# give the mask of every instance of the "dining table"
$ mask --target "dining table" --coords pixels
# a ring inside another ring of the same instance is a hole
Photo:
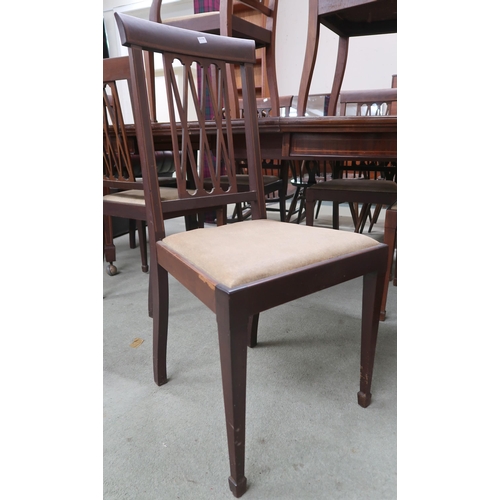
[[[393,162],[397,161],[397,116],[318,116],[312,117],[300,116],[298,117],[265,117],[258,120],[261,154],[262,158],[271,158],[277,160],[367,160]],[[170,123],[152,123],[152,130],[156,151],[172,150]],[[243,120],[234,120],[231,125],[236,159],[246,159],[246,147]],[[189,127],[190,139],[194,149],[198,149],[199,124],[194,122]],[[135,127],[129,124],[126,129],[131,142],[135,137]],[[207,120],[206,127],[209,133],[213,130],[215,143],[215,127]]]
[[[337,162],[350,161],[364,161],[389,164],[397,162],[397,116],[290,116],[288,117],[264,117],[258,119],[258,125],[261,150],[261,158],[288,162],[293,170],[292,160],[327,161]],[[173,149],[171,137],[170,123],[156,122],[151,124],[154,143],[156,151],[168,151]],[[236,160],[246,160],[246,145],[244,119],[232,120],[232,135]],[[199,122],[192,122],[188,128],[190,141],[194,150],[199,150]],[[127,125],[126,130],[131,149],[137,150],[134,125]],[[205,126],[209,135],[213,132],[213,148],[217,142],[215,122],[206,121]],[[186,218],[186,227],[197,227],[197,221]],[[178,137],[182,136],[180,127]],[[331,173],[335,176],[333,167]]]

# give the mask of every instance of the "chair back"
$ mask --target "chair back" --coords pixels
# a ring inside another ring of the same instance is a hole
[[[200,212],[234,203],[251,203],[253,218],[266,218],[262,177],[253,68],[255,61],[255,45],[253,41],[226,37],[177,28],[117,13],[115,15],[123,46],[128,46],[132,78],[133,105],[136,134],[141,162],[148,223],[156,241],[164,237],[162,203],[176,204],[179,210],[195,209]],[[165,72],[165,87],[161,97],[166,100],[169,112],[169,124],[152,125],[149,106],[143,56],[143,51],[161,53]],[[173,152],[179,200],[161,202],[154,159],[155,143],[160,142]],[[245,119],[233,121],[224,111],[229,99],[227,75],[225,68],[227,63],[238,65],[243,75],[243,96],[245,109],[252,110]],[[233,142],[233,133],[238,127],[240,136],[245,136],[248,159],[250,189],[245,192],[238,192]],[[191,68],[196,62],[202,70],[202,81],[199,89]],[[210,105],[213,110],[214,120],[205,119],[205,108]],[[195,111],[193,120],[188,114],[188,109],[194,106]],[[204,165],[208,165],[208,178],[204,171]],[[207,184],[213,187],[208,190],[204,189]]]
[[[340,104],[340,116],[352,115],[361,116],[392,116],[396,115],[397,97],[397,88],[392,88],[388,89],[363,90],[357,91],[347,91],[341,92],[339,100]]]
[[[108,58],[103,59],[103,176],[105,190],[109,192],[110,188],[124,189],[142,188],[142,183],[136,181],[124,122],[119,89],[119,82],[123,81],[130,88],[130,70],[129,57]]]

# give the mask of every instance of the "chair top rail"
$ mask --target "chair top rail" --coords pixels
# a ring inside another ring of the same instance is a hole
[[[380,102],[388,102],[397,100],[397,88],[390,88],[388,89],[358,90],[350,91],[342,91],[340,94],[340,103],[357,103]]]
[[[172,26],[167,26],[168,30],[164,29],[166,25],[155,23],[116,12],[118,29],[124,46],[130,47],[139,46],[148,51],[173,53],[211,59],[224,60],[229,63],[255,63],[255,41],[233,38],[229,40],[227,38],[212,34],[180,29]],[[127,19],[127,24],[122,23],[120,19]]]

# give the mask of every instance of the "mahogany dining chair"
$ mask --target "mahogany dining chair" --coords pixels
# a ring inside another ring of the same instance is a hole
[[[134,148],[127,135],[122,108],[123,93],[129,93],[131,88],[129,60],[127,56],[103,59],[103,181],[104,251],[108,275],[116,274],[116,267],[113,263],[117,257],[113,242],[111,217],[119,217],[138,222],[139,238],[143,271],[148,272],[146,234],[146,215],[143,182],[139,159],[139,171],[137,167],[138,155],[134,154]],[[173,201],[178,198],[175,178],[166,177],[165,173],[171,167],[160,168],[161,160],[166,153],[155,151],[153,159],[161,187],[159,191],[162,201]],[[189,208],[181,209],[175,204],[165,203],[162,208],[162,218],[167,219],[195,214],[202,225],[201,211]]]
[[[258,313],[357,277],[363,277],[361,317],[361,350],[359,403],[363,408],[369,405],[384,277],[387,264],[387,246],[367,236],[349,232],[284,223],[266,218],[254,79],[255,41],[196,32],[148,21],[117,13],[116,18],[123,46],[129,47],[136,134],[143,172],[145,209],[149,230],[151,292],[153,312],[153,370],[155,382],[160,386],[167,382],[167,339],[169,315],[169,300],[176,301],[176,296],[169,297],[169,274],[215,313],[218,334],[230,469],[229,486],[234,496],[239,497],[246,492],[245,461],[245,432],[247,347],[257,345]],[[144,50],[162,54],[166,77],[165,99],[170,103],[170,127],[167,133],[171,139],[176,170],[178,198],[171,201],[162,201],[153,159],[155,149],[143,55]],[[168,204],[184,209],[204,209],[249,202],[253,218],[238,223],[198,229],[165,236],[164,206]],[[242,95],[246,112],[244,123],[250,189],[244,192],[237,190],[235,157],[233,147],[233,117],[223,111],[231,98],[225,65],[238,64],[242,77]],[[194,155],[192,124],[187,117],[187,101],[190,95],[198,109],[194,125],[199,143],[199,156]],[[215,119],[208,124],[198,103],[198,94],[207,95],[215,112]],[[203,77],[201,87],[196,84],[190,69],[195,60],[202,68]],[[202,160],[207,160],[212,190],[204,190],[204,170],[199,168]],[[194,178],[195,190],[188,190],[186,184],[188,173]],[[228,188],[221,185],[222,166],[226,169]],[[173,67],[174,62],[183,74],[178,83]]]

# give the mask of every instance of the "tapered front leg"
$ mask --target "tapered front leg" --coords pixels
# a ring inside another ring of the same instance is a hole
[[[217,290],[217,302],[216,309],[218,328],[223,390],[230,466],[229,486],[234,496],[238,498],[246,491],[246,478],[244,474],[245,446],[246,379],[249,315],[243,314],[240,307],[231,307],[231,301],[229,296]]]
[[[371,404],[371,387],[377,338],[378,333],[380,309],[383,289],[384,277],[384,272],[375,272],[365,275],[363,279],[362,329],[361,344],[360,385],[360,390],[358,393],[358,404],[365,408]]]
[[[167,382],[167,346],[168,326],[169,304],[168,274],[166,270],[156,263],[152,262],[152,266],[155,265],[158,269],[157,273],[151,273],[150,278],[150,296],[152,309],[153,325],[153,361],[154,379],[157,385],[161,386]]]

